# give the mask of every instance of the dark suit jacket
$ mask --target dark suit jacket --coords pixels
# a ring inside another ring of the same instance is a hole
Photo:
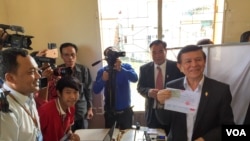
[[[155,88],[154,73],[154,62],[150,62],[140,67],[139,79],[138,82],[137,89],[140,94],[146,99],[145,104],[145,114],[147,125],[151,121],[152,113],[153,115],[152,111],[154,102],[154,99],[149,97],[148,98],[148,93],[149,89]],[[184,74],[180,72],[178,68],[177,69],[177,64],[175,61],[167,60],[166,71],[165,79],[165,83],[170,81],[184,76]]]
[[[248,108],[245,118],[245,119],[243,124],[250,125],[250,102]]]
[[[234,118],[232,110],[231,105],[232,96],[230,90],[229,85],[225,84],[209,78],[205,77],[204,83],[202,89],[201,97],[196,118],[193,131],[192,140],[194,140],[199,137],[203,137],[207,141],[221,141],[221,125],[226,124],[234,124]],[[157,117],[161,123],[168,125],[170,129],[170,133],[168,135],[168,141],[186,141],[187,139],[186,116],[186,114],[167,110],[162,111],[156,111]],[[183,82],[184,78],[172,81],[167,84],[167,87],[179,89],[184,89]],[[207,96],[204,94],[207,93]]]

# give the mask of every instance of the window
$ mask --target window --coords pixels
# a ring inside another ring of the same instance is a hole
[[[223,8],[224,0],[214,0],[216,1],[208,0],[99,0],[100,22],[102,46],[104,50],[107,46],[116,46],[121,50],[126,52],[126,57],[121,57],[122,61],[131,64],[139,76],[139,67],[144,64],[151,61],[151,57],[149,53],[149,44],[158,38],[158,25],[162,26],[162,40],[166,41],[168,48],[179,47],[189,44],[195,44],[199,39],[206,38],[210,38],[216,43],[221,43]],[[137,83],[131,83],[132,101],[135,111],[144,111],[144,99],[137,91]],[[172,60],[176,60],[176,52],[169,50],[166,57]],[[162,16],[162,22],[158,24],[158,14]],[[157,8],[160,3],[161,8]],[[158,11],[162,11],[160,14]]]

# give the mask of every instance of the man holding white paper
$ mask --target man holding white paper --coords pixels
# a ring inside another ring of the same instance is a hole
[[[207,77],[203,74],[206,62],[206,55],[203,51],[201,47],[194,45],[188,45],[181,49],[177,57],[177,65],[181,72],[185,73],[185,77],[180,79],[174,80],[166,84],[167,88],[158,92],[157,99],[161,104],[165,104],[164,111],[160,110],[156,112],[158,118],[162,124],[169,126],[170,131],[168,135],[168,141],[221,141],[221,125],[226,124],[234,124],[234,118],[232,110],[231,105],[232,96],[230,90],[229,85],[212,79]],[[176,108],[174,104],[180,102],[177,105],[181,106],[181,103],[187,104],[188,109],[190,109],[189,105],[192,103],[194,106],[193,112],[186,110],[180,110],[181,108]],[[179,89],[180,93],[179,97],[175,98],[178,96],[173,89],[168,89],[170,88]],[[174,108],[168,108],[174,105]],[[195,96],[189,96],[193,94]],[[176,103],[174,102],[174,98],[176,101]],[[167,107],[166,105],[170,103]]]
[[[175,89],[171,88],[167,88],[171,93],[171,98],[165,100],[164,105],[164,109],[180,112],[190,114],[188,113],[193,113],[197,112],[199,102],[200,98],[200,93],[195,91],[185,90]]]

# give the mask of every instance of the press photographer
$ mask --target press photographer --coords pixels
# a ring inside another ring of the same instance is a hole
[[[88,119],[92,119],[93,115],[92,106],[92,94],[90,90],[91,88],[91,83],[92,81],[89,69],[85,66],[79,63],[77,63],[77,58],[78,48],[75,44],[67,42],[66,43],[62,43],[60,46],[60,54],[64,64],[60,64],[59,67],[69,67],[73,70],[72,76],[78,78],[82,85],[82,89],[80,93],[79,99],[76,104],[76,108],[74,125],[72,126],[72,130],[73,132],[78,129],[84,129],[88,128]]]
[[[31,38],[33,38],[33,36],[25,35],[23,35],[24,31],[23,27],[15,25],[10,25],[0,24],[0,28],[2,31],[2,33],[0,35],[0,46],[5,47],[13,47],[22,48],[30,50],[32,50],[33,49],[29,46],[32,44]],[[7,30],[14,32],[14,33],[7,32]]]
[[[48,49],[46,49],[39,51],[35,51],[30,54],[35,60],[39,67],[41,71],[40,73],[42,77],[40,79],[40,86],[39,84],[40,90],[34,95],[36,96],[35,98],[37,107],[39,107],[45,103],[53,99],[57,98],[57,94],[55,88],[55,86],[58,80],[65,76],[72,75],[72,69],[69,67],[57,67],[56,62],[56,60],[58,56],[58,52],[55,43],[49,43],[48,45]]]
[[[119,57],[125,57],[126,53],[121,51],[118,51],[116,48],[112,47],[108,47],[104,52],[105,59],[110,67],[114,66],[114,65],[116,61]]]
[[[131,104],[131,99],[130,82],[137,82],[138,78],[137,74],[131,66],[131,65],[126,63],[122,63],[119,57],[124,57],[126,52],[120,52],[117,48],[113,47],[109,47],[104,50],[105,59],[108,63],[108,65],[100,69],[97,74],[96,79],[93,85],[93,92],[96,94],[100,94],[103,88],[104,89],[105,103],[104,107],[105,113],[104,112],[105,122],[105,128],[111,128],[115,121],[117,121],[117,127],[122,130],[126,129],[130,129],[132,127],[133,115],[133,110]]]

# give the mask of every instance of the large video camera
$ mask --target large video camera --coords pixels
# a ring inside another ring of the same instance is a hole
[[[120,57],[125,57],[126,53],[126,52],[119,51],[113,47],[108,47],[105,51],[104,53],[105,57],[105,59],[107,62],[109,66],[114,66],[115,63],[117,58]]]
[[[55,43],[48,43],[48,50],[46,50],[46,52],[43,56],[39,56],[37,55],[38,51],[36,51],[32,53],[31,54],[37,63],[39,68],[41,68],[43,70],[47,68],[47,67],[51,67],[53,70],[53,74],[56,76],[60,76],[71,75],[73,72],[71,68],[72,67],[57,67],[56,62],[56,58],[58,58],[58,51]]]
[[[29,46],[32,44],[31,38],[33,38],[33,36],[18,34],[20,33],[24,33],[24,31],[23,27],[14,25],[10,25],[0,24],[0,27],[3,31],[3,33],[1,33],[0,40],[0,45],[4,47],[15,47],[27,49],[31,50],[33,49]],[[16,32],[13,34],[11,34],[6,31],[6,30],[10,30]]]
[[[35,60],[38,65],[39,69],[40,68],[44,67],[44,65],[49,64],[47,65],[54,69],[55,67],[56,69],[56,58],[58,58],[58,53],[57,48],[55,43],[48,43],[48,49],[43,52],[45,53],[41,56],[40,54],[39,56],[39,51],[35,51],[30,54]]]

